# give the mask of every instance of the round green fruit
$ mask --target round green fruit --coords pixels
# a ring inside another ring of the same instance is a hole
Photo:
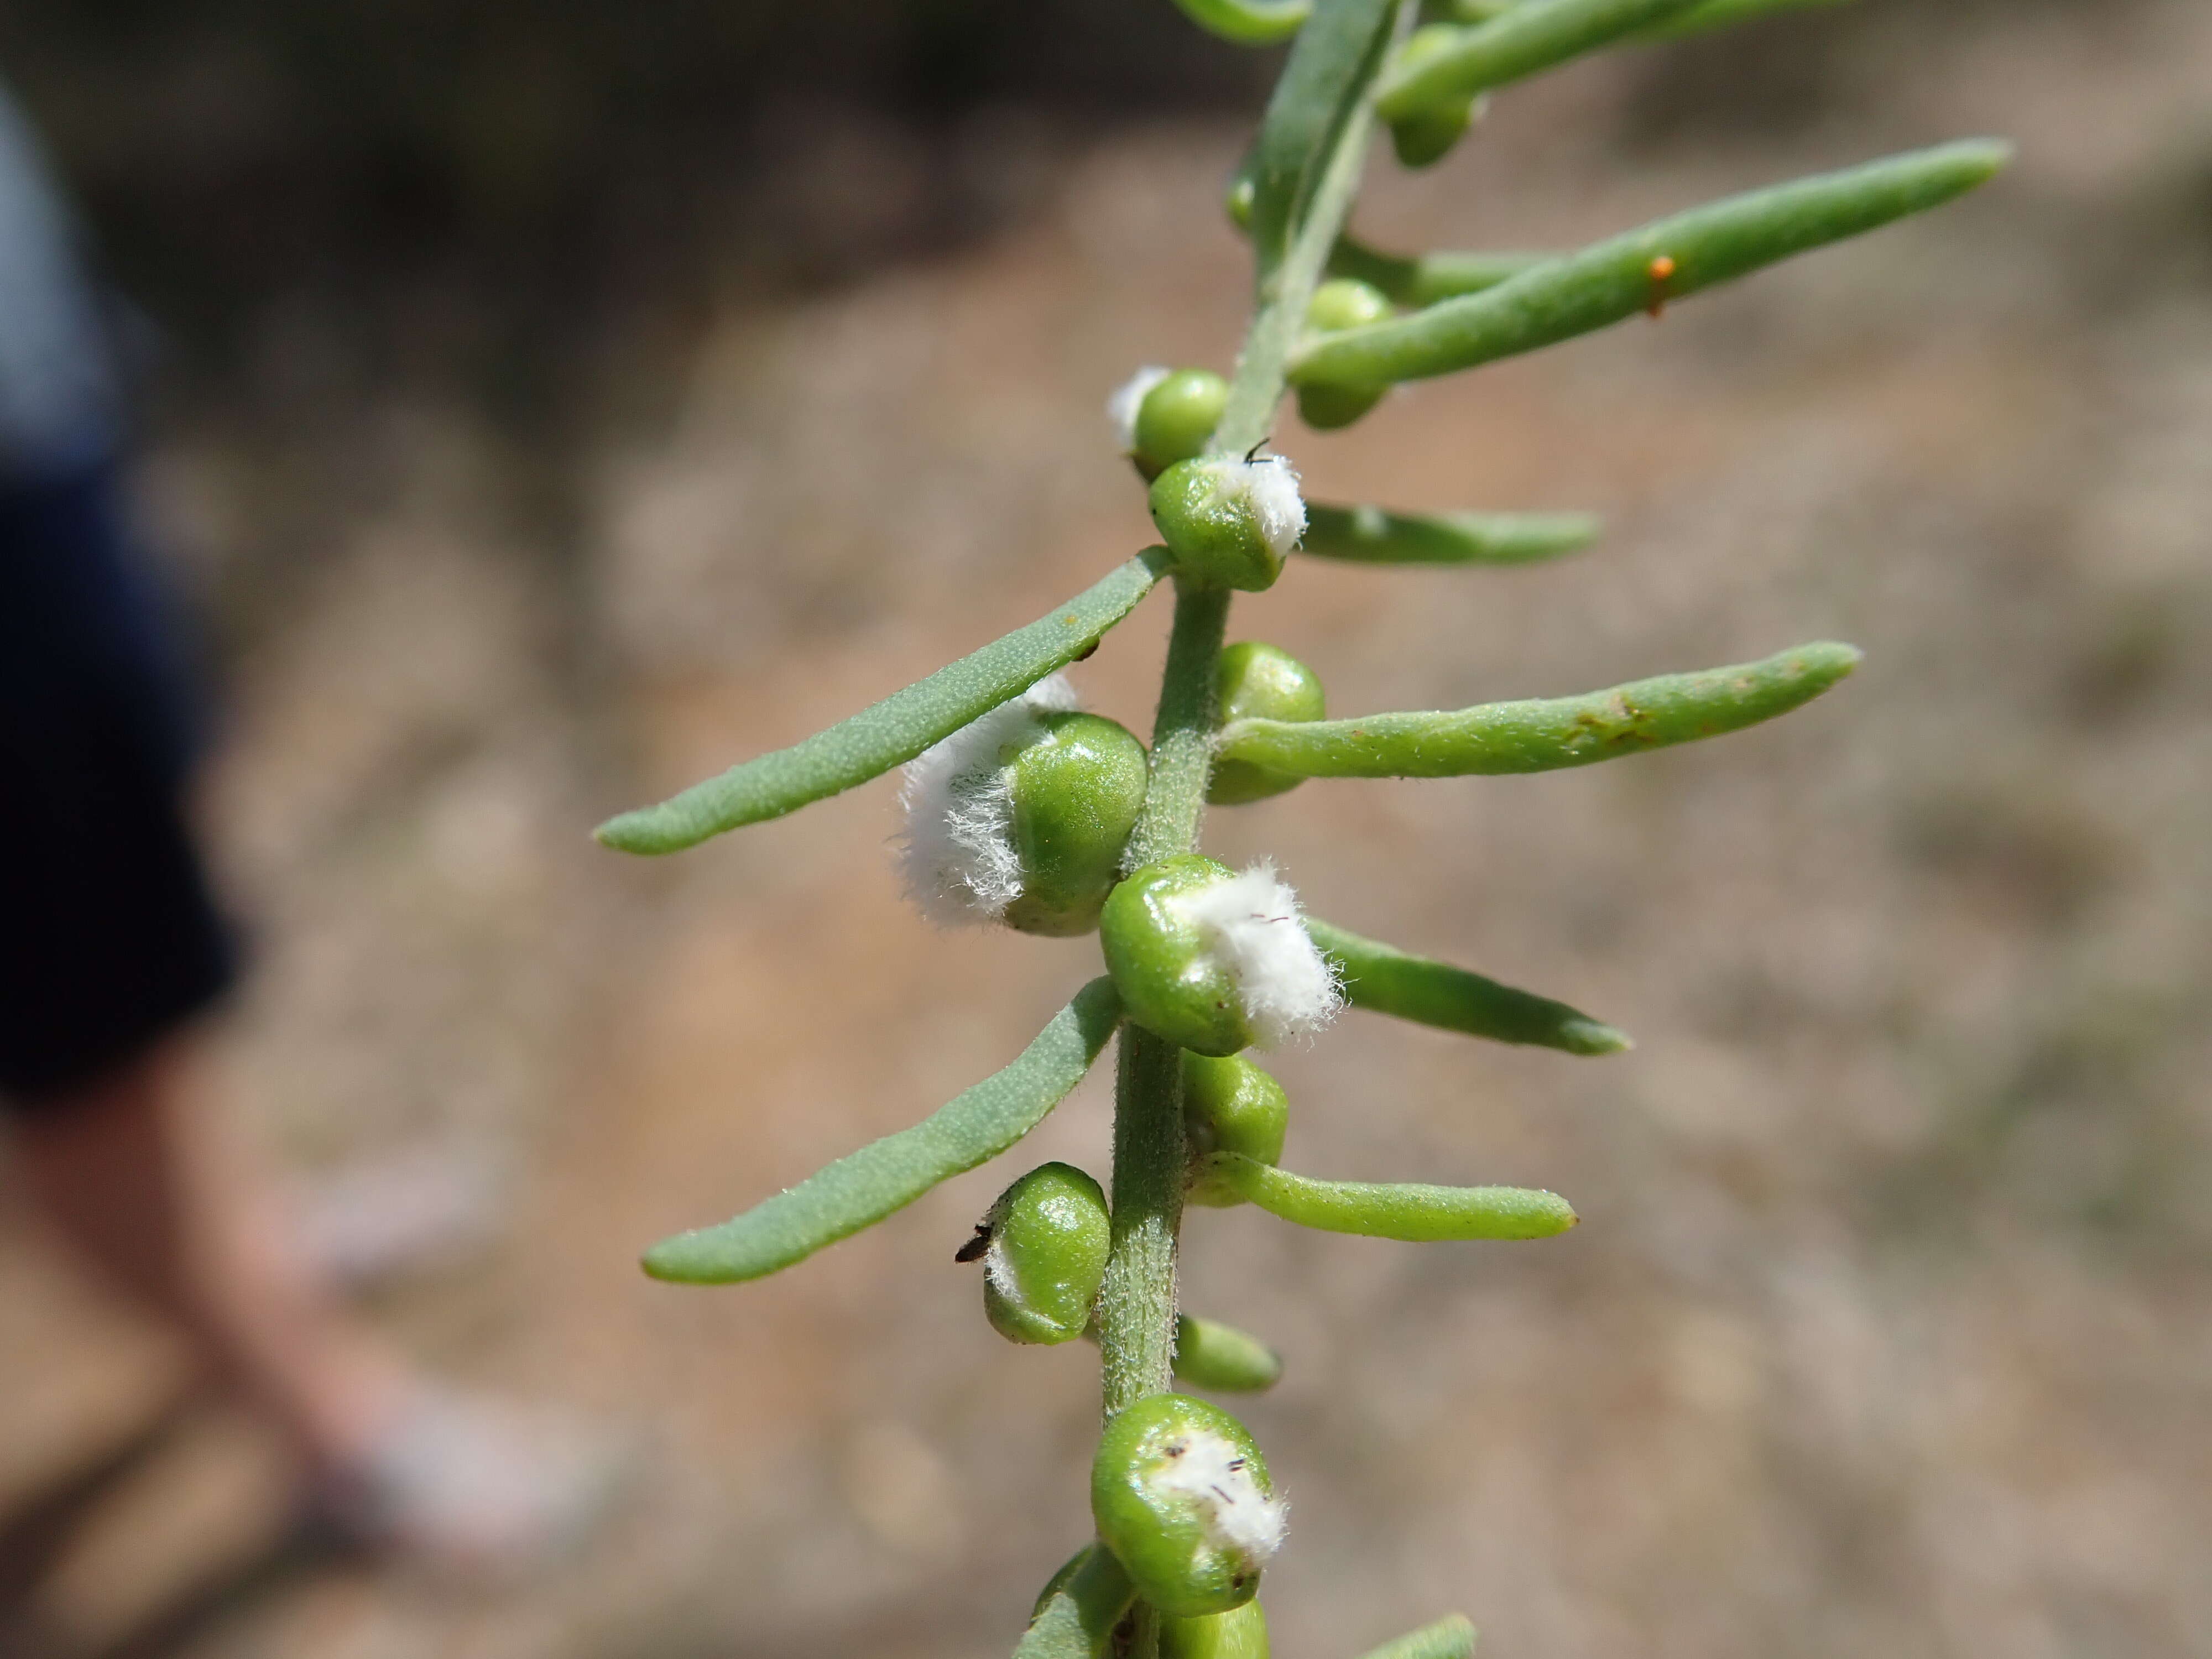
[[[1295,721],[1319,720],[1326,715],[1326,700],[1320,679],[1310,669],[1278,647],[1255,641],[1241,641],[1226,646],[1218,659],[1216,674],[1217,706],[1222,723],[1248,718]],[[1273,796],[1297,787],[1304,779],[1247,762],[1230,760],[1218,763],[1209,785],[1207,800],[1217,805],[1245,804]]]
[[[1172,373],[1151,388],[1139,404],[1133,424],[1131,459],[1148,482],[1176,462],[1202,455],[1228,400],[1229,385],[1220,375],[1204,369],[1183,369]]]
[[[1148,499],[1152,517],[1182,574],[1207,586],[1262,592],[1279,578],[1285,557],[1305,531],[1305,514],[1295,471],[1279,457],[1249,460],[1212,455],[1176,461],[1153,481]]]
[[[1395,120],[1391,125],[1393,145],[1399,161],[1408,168],[1419,168],[1433,164],[1454,147],[1471,125],[1478,100],[1476,94],[1468,94]],[[1395,61],[1398,72],[1409,72],[1455,46],[1464,32],[1449,22],[1438,22],[1417,29],[1408,37]]]
[[[1235,975],[1210,947],[1200,925],[1180,902],[1233,876],[1224,866],[1200,854],[1183,854],[1157,861],[1132,873],[1112,890],[1099,917],[1100,940],[1108,969],[1130,1019],[1170,1042],[1203,1055],[1231,1055],[1255,1041]]]
[[[984,1252],[984,1310],[994,1330],[1016,1343],[1055,1345],[1083,1335],[1103,1279],[1109,1249],[1110,1224],[1105,1199],[1098,1183],[1084,1170],[1054,1161],[1035,1169],[1008,1187],[980,1225],[978,1237],[988,1239]]]
[[[1147,1396],[1121,1411],[1106,1425],[1094,1461],[1091,1486],[1093,1516],[1099,1536],[1126,1568],[1140,1597],[1169,1619],[1193,1619],[1229,1612],[1254,1599],[1263,1567],[1281,1543],[1285,1513],[1250,1432],[1227,1411],[1188,1396],[1164,1394]]]
[[[1339,278],[1321,284],[1315,291],[1304,319],[1308,331],[1324,336],[1387,320],[1395,313],[1389,298],[1372,285],[1353,278]],[[1316,383],[1297,386],[1299,414],[1307,425],[1319,430],[1336,429],[1352,423],[1380,401],[1388,387]]]
[[[1011,831],[1020,868],[1021,892],[1006,908],[1007,925],[1029,933],[1054,936],[1080,934],[1093,928],[1118,876],[1122,853],[1145,800],[1148,781],[1146,750],[1136,737],[1114,720],[1088,713],[1054,711],[1039,717],[1039,733],[1010,758]]]
[[[1240,1056],[1212,1057],[1186,1051],[1182,1057],[1185,1131],[1190,1154],[1194,1160],[1216,1151],[1235,1152],[1271,1166],[1279,1162],[1286,1132],[1288,1105],[1285,1091],[1273,1077]],[[1212,1207],[1229,1207],[1245,1200],[1200,1179],[1187,1193],[1188,1201]]]

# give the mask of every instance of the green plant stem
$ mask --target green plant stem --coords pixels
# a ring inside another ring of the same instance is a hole
[[[1099,1305],[1104,1412],[1109,1418],[1136,1400],[1170,1387],[1176,1318],[1176,1237],[1182,1211],[1185,1158],[1180,1054],[1173,1046],[1130,1024],[1126,1026],[1118,1059],[1113,1176],[1111,1249]],[[1216,718],[1213,676],[1224,633],[1229,592],[1180,584],[1153,739],[1151,781],[1146,805],[1131,840],[1132,867],[1192,849],[1195,842],[1208,778]]]
[[[1101,1293],[1100,1322],[1104,1414],[1109,1418],[1139,1399],[1171,1387],[1176,1311],[1176,1235],[1182,1214],[1186,1151],[1182,1118],[1180,1054],[1172,1045],[1135,1025],[1126,1025],[1118,1058],[1113,1175],[1111,1250]]]
[[[1099,1326],[1104,1413],[1109,1418],[1139,1398],[1170,1389],[1176,1324],[1176,1247],[1187,1158],[1182,1121],[1181,1055],[1174,1047],[1132,1024],[1125,1024],[1117,1061],[1110,1252],[1101,1295]],[[1281,260],[1262,276],[1259,309],[1249,330],[1212,452],[1243,453],[1269,436],[1305,311],[1352,202],[1372,127],[1372,111],[1363,92],[1334,134],[1316,188]],[[1213,679],[1226,628],[1230,593],[1178,582],[1175,617],[1154,733],[1148,799],[1131,840],[1131,867],[1194,848],[1211,770],[1217,717]],[[1158,1638],[1158,1615],[1140,1602],[1133,1615],[1131,1659],[1156,1659]],[[1380,65],[1379,49],[1364,68],[1367,85]],[[1399,0],[1397,33],[1411,12],[1407,0]]]
[[[1311,295],[1325,275],[1358,187],[1374,122],[1371,85],[1382,56],[1379,51],[1368,70],[1368,87],[1339,127],[1304,220],[1295,227],[1282,259],[1270,270],[1262,264],[1259,309],[1250,326],[1223,416],[1209,447],[1211,453],[1242,454],[1270,437],[1274,412],[1286,386],[1288,359],[1297,343]],[[1401,4],[1395,33],[1401,34],[1411,8]]]
[[[1137,1399],[1170,1389],[1177,1316],[1176,1253],[1187,1157],[1182,1117],[1182,1055],[1173,1045],[1131,1023],[1125,1023],[1117,1058],[1109,1255],[1098,1305],[1104,1416],[1109,1419]],[[1225,629],[1230,592],[1180,582],[1153,739],[1151,777],[1146,805],[1131,839],[1131,867],[1194,848],[1204,805],[1217,720],[1214,676]],[[1140,1603],[1135,1610],[1131,1659],[1155,1659],[1158,1621],[1152,1609]]]

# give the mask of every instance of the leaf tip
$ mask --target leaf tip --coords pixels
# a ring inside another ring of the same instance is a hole
[[[1864,653],[1858,647],[1838,641],[1817,641],[1800,648],[1798,654],[1806,671],[1821,682],[1824,687],[1849,676],[1863,659]]]
[[[1990,179],[2008,167],[2016,154],[2016,146],[2008,139],[1987,137],[1960,140],[1947,147],[1955,159],[1966,183],[1965,187],[1971,188]]]
[[[662,850],[657,843],[658,838],[650,833],[648,812],[643,809],[620,813],[600,823],[592,832],[592,839],[602,846],[613,850],[638,854],[648,854]]]
[[[1562,1028],[1562,1038],[1569,1051],[1582,1056],[1600,1057],[1629,1051],[1635,1047],[1634,1040],[1625,1031],[1600,1021],[1586,1018],[1579,1018],[1565,1023]]]
[[[727,1282],[727,1276],[715,1273],[708,1263],[702,1260],[693,1243],[693,1235],[685,1233],[663,1239],[648,1249],[641,1258],[641,1266],[647,1276],[663,1282],[691,1285],[708,1285]]]

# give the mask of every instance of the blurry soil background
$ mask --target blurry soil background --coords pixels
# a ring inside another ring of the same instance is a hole
[[[663,863],[629,863],[586,840],[594,821],[835,720],[1054,604],[1150,538],[1099,404],[1139,362],[1228,364],[1243,311],[1245,255],[1217,206],[1268,66],[1197,40],[1160,4],[1120,28],[1078,7],[729,8],[740,29],[656,0],[624,8],[297,8],[19,7],[0,40],[156,341],[142,483],[147,520],[207,616],[230,720],[210,811],[260,964],[225,1049],[234,1104],[308,1181],[429,1146],[489,1171],[477,1249],[374,1295],[372,1315],[443,1373],[631,1424],[648,1449],[625,1508],[573,1567],[514,1593],[469,1594],[342,1562],[248,1572],[283,1526],[282,1477],[249,1428],[207,1416],[98,1515],[47,1595],[76,1650],[361,1658],[1003,1654],[1039,1584],[1084,1536],[1095,1356],[1001,1343],[951,1253],[1006,1179],[1048,1156],[1106,1172],[1108,1091],[1097,1076],[1018,1152],[771,1283],[715,1291],[654,1285],[633,1266],[643,1244],[742,1207],[995,1069],[1093,969],[1091,943],[934,933],[896,896],[892,779]],[[1456,573],[1299,567],[1234,622],[1315,665],[1341,713],[1566,692],[1837,636],[1867,648],[1861,673],[1810,709],[1750,734],[1548,779],[1319,784],[1209,822],[1222,857],[1273,854],[1319,915],[1571,1000],[1637,1034],[1634,1053],[1600,1062],[1497,1048],[1356,1015],[1278,1064],[1296,1104],[1288,1163],[1315,1173],[1551,1185],[1584,1218],[1554,1243],[1419,1248],[1301,1233],[1255,1212],[1194,1212],[1185,1229],[1188,1301],[1268,1335],[1288,1371],[1246,1414],[1295,1506],[1267,1599],[1284,1659],[1328,1659],[1460,1607],[1497,1659],[2090,1659],[2212,1654],[2212,16],[2200,1],[1872,3],[1609,59],[1508,92],[1462,154],[1415,178],[1379,160],[1360,227],[1389,246],[1562,246],[1729,191],[1966,132],[2016,136],[2018,166],[1966,204],[1563,349],[1405,394],[1343,436],[1278,431],[1319,497],[1603,512],[1604,542],[1554,567]],[[173,1374],[161,1343],[99,1304],[10,1210],[0,1224],[0,1495],[27,1493],[141,1422]],[[1167,606],[1156,599],[1075,675],[1093,705],[1147,730]]]

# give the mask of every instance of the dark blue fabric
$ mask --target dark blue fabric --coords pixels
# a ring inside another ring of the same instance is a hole
[[[0,490],[0,1097],[13,1108],[35,1108],[126,1062],[222,995],[236,975],[234,945],[215,903],[185,817],[185,793],[202,730],[201,712],[161,586],[130,544],[113,469],[99,465],[62,478]]]

